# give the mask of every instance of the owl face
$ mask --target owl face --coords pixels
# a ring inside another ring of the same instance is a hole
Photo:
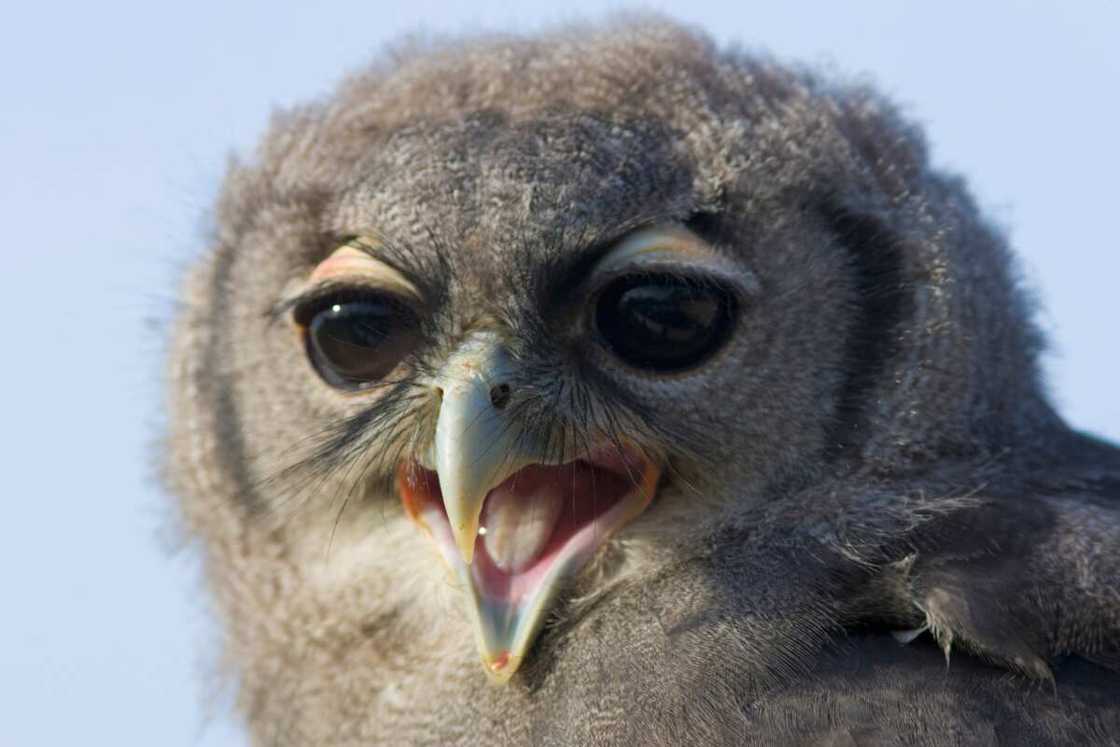
[[[409,522],[428,544],[426,563],[441,566],[462,598],[485,670],[495,681],[506,682],[522,663],[543,623],[572,589],[601,582],[608,557],[635,551],[678,555],[730,513],[806,473],[805,458],[827,448],[829,413],[838,405],[856,280],[824,211],[792,224],[757,221],[729,184],[723,202],[702,204],[695,187],[702,168],[680,144],[681,135],[653,115],[632,119],[543,111],[516,119],[484,113],[367,136],[350,166],[314,190],[273,177],[275,188],[238,229],[235,251],[227,254],[229,286],[239,292],[216,311],[226,323],[216,345],[234,363],[228,384],[236,391],[247,510],[295,535],[325,516],[332,532],[348,522],[347,506],[376,505],[390,521]],[[344,583],[363,584],[360,570]]]

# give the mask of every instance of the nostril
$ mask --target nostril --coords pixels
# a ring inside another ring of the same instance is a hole
[[[503,409],[509,401],[511,388],[508,384],[503,383],[491,387],[490,392],[490,399],[493,406],[497,409]]]
[[[444,396],[444,392],[443,387],[435,386],[432,388],[437,399],[441,402]]]

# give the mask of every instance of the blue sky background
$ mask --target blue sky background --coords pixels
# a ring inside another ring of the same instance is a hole
[[[18,3],[6,8],[0,36],[0,259],[0,315],[6,330],[0,378],[0,462],[4,468],[0,537],[1,745],[241,745],[247,742],[228,713],[230,696],[209,675],[215,640],[194,557],[173,553],[167,502],[154,478],[153,451],[160,432],[162,338],[181,268],[200,251],[205,218],[230,151],[246,151],[264,129],[271,109],[326,93],[344,72],[362,64],[384,41],[410,30],[524,29],[621,6],[603,2],[501,4],[496,2],[308,3],[200,1],[178,4],[107,1],[96,3]],[[1011,235],[1027,279],[1045,304],[1040,319],[1054,341],[1045,366],[1059,407],[1076,425],[1120,440],[1120,334],[1120,242],[1117,238],[1120,87],[1120,5],[1109,3],[904,3],[690,2],[646,4],[707,27],[722,42],[734,41],[874,80],[927,128],[936,164],[967,175],[983,206]]]

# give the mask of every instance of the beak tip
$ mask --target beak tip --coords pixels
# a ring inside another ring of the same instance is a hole
[[[508,651],[504,651],[493,657],[485,657],[482,662],[490,680],[496,684],[506,684],[518,669],[520,664],[520,657],[514,655]]]
[[[465,527],[459,527],[455,533],[456,544],[463,562],[468,566],[472,564],[475,548],[475,543],[477,535],[477,528]]]

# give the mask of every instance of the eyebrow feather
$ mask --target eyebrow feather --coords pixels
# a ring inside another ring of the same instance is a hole
[[[641,229],[651,227],[660,223],[687,222],[694,212],[691,206],[681,206],[675,209],[650,211],[637,214],[604,230],[586,233],[570,244],[562,237],[546,252],[543,261],[537,256],[533,279],[539,297],[547,303],[566,297],[577,289],[589,275],[593,267],[628,235]]]

